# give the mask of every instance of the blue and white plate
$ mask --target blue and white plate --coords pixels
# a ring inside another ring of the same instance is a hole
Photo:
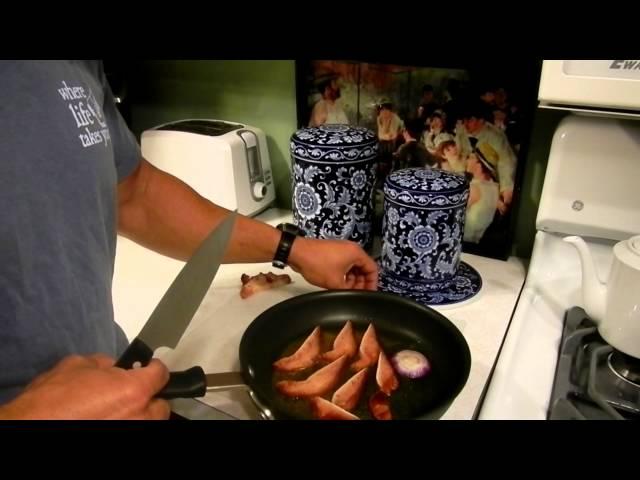
[[[381,291],[394,293],[428,306],[441,306],[459,303],[471,299],[482,289],[482,280],[480,274],[472,266],[460,260],[459,266],[454,277],[450,280],[443,282],[425,282],[409,280],[395,275],[380,268],[380,273],[378,286]]]

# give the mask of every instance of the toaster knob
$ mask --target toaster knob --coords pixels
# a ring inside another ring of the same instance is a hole
[[[264,198],[267,194],[267,189],[266,185],[262,182],[256,182],[253,186],[253,194],[256,199],[260,199]]]

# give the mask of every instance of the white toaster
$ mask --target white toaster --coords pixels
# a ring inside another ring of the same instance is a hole
[[[185,119],[161,125],[145,131],[141,134],[141,147],[143,157],[156,167],[169,173],[182,180],[202,196],[223,207],[247,216],[254,216],[266,209],[275,201],[275,187],[273,183],[269,154],[264,131],[252,126],[211,119]]]

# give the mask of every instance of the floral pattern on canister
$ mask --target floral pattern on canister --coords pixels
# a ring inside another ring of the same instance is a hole
[[[455,275],[460,261],[464,224],[464,218],[469,192],[469,184],[463,176],[433,169],[407,169],[397,171],[390,175],[384,185],[385,200],[385,213],[383,219],[383,240],[381,262],[384,269],[409,280],[428,282],[441,282],[449,280]]]
[[[293,215],[295,223],[311,237],[329,239],[347,239],[358,243],[362,246],[369,246],[371,239],[375,169],[378,147],[375,133],[365,128],[345,125],[324,125],[316,128],[305,128],[298,131],[291,138],[290,151],[292,159],[292,169]]]
[[[481,285],[480,275],[471,267],[461,262],[462,246],[466,208],[469,195],[469,184],[464,176],[439,170],[418,168],[395,171],[386,179],[384,187],[384,206],[382,250],[379,263],[381,270],[379,286],[381,290],[401,294],[425,304],[446,304],[464,300],[477,293]]]

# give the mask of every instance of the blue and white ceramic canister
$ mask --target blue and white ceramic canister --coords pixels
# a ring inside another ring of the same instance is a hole
[[[378,152],[377,135],[368,128],[338,124],[328,124],[320,126],[300,129],[292,135],[290,145],[292,164],[292,203],[293,217],[296,224],[305,231],[307,236],[314,238],[351,240],[366,248],[372,240],[373,200],[375,173],[375,164]]]
[[[387,177],[384,186],[383,242],[380,263],[385,274],[400,280],[420,283],[423,290],[431,285],[433,290],[437,291],[454,281],[460,263],[466,208],[469,195],[469,183],[464,176],[440,170],[420,168],[412,168],[395,171]]]

